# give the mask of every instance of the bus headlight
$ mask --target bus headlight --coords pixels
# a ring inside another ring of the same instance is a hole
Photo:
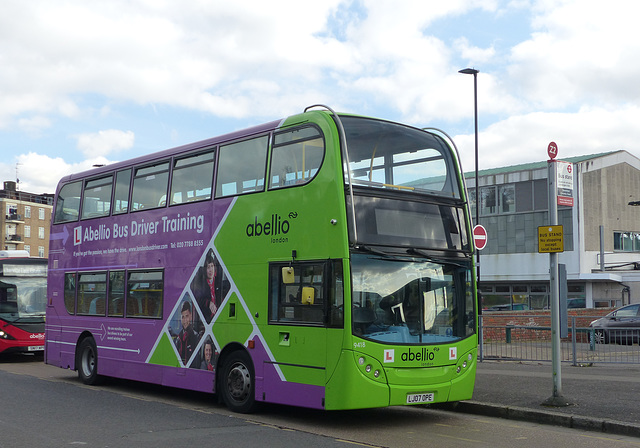
[[[475,351],[471,350],[466,356],[461,357],[456,368],[456,373],[459,374],[465,371],[473,366]]]
[[[378,382],[386,382],[386,378],[383,367],[380,362],[376,359],[368,355],[363,354],[354,352],[354,360],[357,364],[359,371],[368,378]]]
[[[16,338],[13,337],[9,334],[2,330],[0,330],[0,339],[12,340]]]

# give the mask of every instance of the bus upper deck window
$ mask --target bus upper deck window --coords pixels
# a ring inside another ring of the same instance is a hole
[[[323,160],[325,151],[324,140],[318,129],[314,127],[304,127],[276,134],[272,151],[272,156],[270,178],[270,189],[303,184],[308,183],[317,173]]]
[[[129,199],[131,175],[131,169],[128,169],[117,172],[116,177],[113,211],[114,216],[116,214],[127,213],[129,206]]]
[[[264,187],[269,136],[266,135],[220,147],[220,152],[217,173],[215,198],[263,191]]]
[[[174,163],[173,173],[171,185],[170,205],[174,205],[189,202],[201,201],[210,199],[212,195],[212,187],[214,167],[214,152],[211,151],[206,153],[188,157],[177,159]]]
[[[169,176],[169,162],[164,162],[149,166],[136,168],[133,182],[132,201],[132,211],[162,207],[166,206],[166,199]]]
[[[54,217],[54,223],[60,223],[77,221],[79,216],[82,181],[77,181],[63,186],[60,190],[57,199]]]
[[[113,176],[111,176],[90,180],[86,182],[83,195],[82,208],[82,219],[86,219],[91,218],[105,216],[109,215],[111,206],[111,199],[113,183]]]

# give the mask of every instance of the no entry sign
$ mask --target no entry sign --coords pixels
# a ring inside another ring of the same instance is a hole
[[[485,228],[481,225],[476,225],[473,229],[473,238],[476,249],[481,250],[486,246],[487,242],[487,232]]]

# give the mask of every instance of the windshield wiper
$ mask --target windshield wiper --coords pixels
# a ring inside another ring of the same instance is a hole
[[[427,259],[432,262],[444,265],[445,264],[467,269],[471,268],[469,265],[457,262],[450,259],[435,257],[422,250],[414,248],[407,249],[407,253],[411,255],[417,255]]]
[[[381,256],[387,258],[392,256],[378,249],[375,249],[368,246],[360,245],[362,246],[358,246],[358,249],[360,249],[366,252]]]

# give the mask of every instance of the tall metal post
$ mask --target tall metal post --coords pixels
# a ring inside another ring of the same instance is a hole
[[[561,365],[560,324],[559,276],[558,259],[558,253],[552,251],[549,255],[550,268],[551,320],[552,346],[552,359],[553,391],[552,396],[543,403],[543,405],[554,406],[568,406],[569,404],[562,394]],[[557,190],[557,165],[553,159],[548,162],[549,206],[549,225],[552,226],[558,225]]]
[[[479,70],[470,68],[466,68],[458,71],[462,74],[472,74],[474,79],[474,125],[475,129],[474,133],[475,137],[475,196],[476,198],[475,221],[474,225],[479,225],[480,194],[479,191],[479,178],[478,169],[479,165],[478,148],[478,112],[477,89],[477,77]],[[480,252],[476,247],[476,291],[479,295],[480,269]],[[482,361],[482,349],[483,343],[482,325],[478,325],[478,336],[480,351],[480,358]],[[478,314],[482,314],[482,303],[477,303],[478,310]],[[476,295],[477,300],[478,295]]]
[[[479,165],[478,146],[478,112],[477,89],[477,76],[480,70],[469,68],[459,70],[459,73],[466,74],[472,74],[474,78],[474,109],[475,141],[475,190],[476,200],[475,221],[474,225],[479,225],[479,220],[480,196],[479,189],[479,178],[478,169]],[[476,272],[477,276],[476,280],[476,284],[479,285],[480,277],[480,251],[476,249]]]

